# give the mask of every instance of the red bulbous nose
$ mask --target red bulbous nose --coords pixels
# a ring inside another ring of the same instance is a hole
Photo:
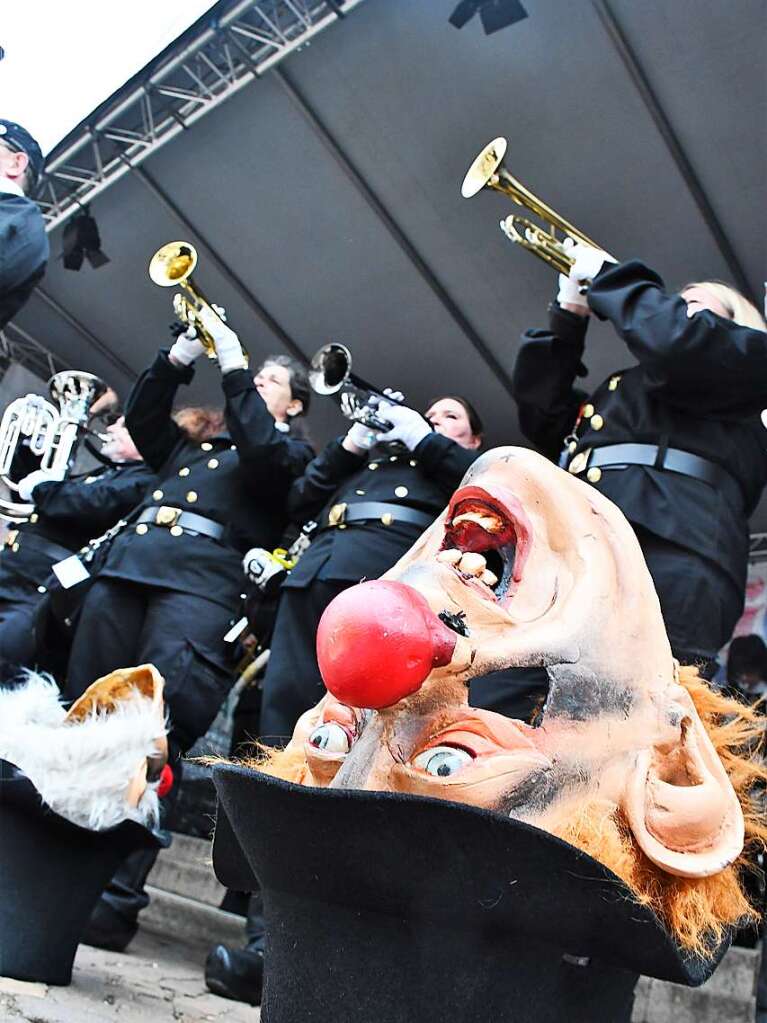
[[[377,580],[356,585],[340,594],[329,604],[320,621],[317,636],[317,653],[320,670],[327,689],[342,703],[355,707],[377,709],[390,706],[417,691],[433,669],[450,663],[457,638],[438,618],[422,595],[409,586],[395,581]]]

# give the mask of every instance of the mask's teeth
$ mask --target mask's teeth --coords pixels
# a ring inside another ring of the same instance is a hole
[[[481,576],[486,569],[486,558],[480,553],[470,552],[463,554],[457,565],[458,570],[466,575]]]
[[[461,550],[453,548],[440,551],[436,556],[436,560],[440,562],[452,565],[456,565],[460,561],[463,554]]]
[[[485,569],[480,576],[480,581],[486,584],[488,587],[492,588],[498,583],[498,577],[488,569]]]
[[[482,513],[470,511],[461,514],[453,518],[451,525],[454,528],[464,522],[473,522],[480,526],[483,530],[489,533],[500,532],[503,528],[503,522],[499,517],[491,513]]]

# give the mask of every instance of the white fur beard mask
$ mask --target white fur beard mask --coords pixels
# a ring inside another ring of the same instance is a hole
[[[58,815],[76,825],[92,831],[102,831],[129,819],[148,827],[156,825],[159,815],[158,782],[146,782],[147,758],[158,758],[166,744],[161,694],[163,680],[152,666],[137,669],[125,669],[93,684],[67,714],[60,701],[59,689],[49,676],[28,672],[25,683],[13,689],[0,689],[0,757],[18,767],[32,782],[44,802]],[[99,690],[114,688],[113,678],[119,676],[121,691],[103,702]],[[132,674],[141,672],[142,685],[131,686]],[[84,709],[78,715],[71,713],[79,703]],[[155,696],[148,695],[146,677]],[[93,692],[86,705],[80,704]]]

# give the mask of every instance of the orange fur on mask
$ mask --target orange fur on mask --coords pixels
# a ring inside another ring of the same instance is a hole
[[[590,855],[622,879],[639,903],[648,906],[659,916],[682,947],[704,958],[720,943],[727,927],[757,919],[756,909],[750,905],[742,885],[742,875],[755,848],[767,846],[767,831],[762,810],[754,794],[756,784],[767,782],[767,769],[760,755],[764,740],[765,719],[756,709],[729,698],[709,686],[693,667],[680,668],[680,681],[690,695],[703,724],[725,768],[744,811],[746,844],[739,861],[712,877],[689,879],[669,874],[651,862],[640,849],[621,814],[612,805],[596,800],[586,804],[554,831],[557,836]],[[306,758],[300,746],[277,750],[262,746],[255,757],[246,761],[246,765],[283,780],[300,784],[309,776]]]
[[[742,872],[753,868],[749,862],[755,849],[767,846],[767,828],[764,823],[764,811],[756,800],[755,785],[767,781],[767,769],[760,755],[764,739],[765,720],[756,709],[729,698],[711,688],[699,675],[695,668],[681,668],[680,681],[689,692],[704,726],[725,768],[743,808],[746,840],[744,851],[737,862],[715,875],[703,878],[682,878],[669,874],[651,862],[640,849],[621,814],[612,805],[593,800],[555,831],[560,838],[584,851],[618,875],[631,890],[638,902],[651,908],[663,921],[682,947],[704,959],[720,943],[727,927],[755,920],[758,914],[743,891]]]

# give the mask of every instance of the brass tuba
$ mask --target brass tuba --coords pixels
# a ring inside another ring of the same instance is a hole
[[[65,370],[54,375],[48,385],[51,396],[58,404],[58,409],[48,400],[38,395],[28,394],[13,401],[6,408],[0,423],[0,480],[13,492],[18,492],[18,485],[8,476],[19,443],[27,437],[31,454],[40,459],[39,469],[67,474],[73,467],[80,441],[86,432],[91,407],[107,388],[105,382],[95,375],[86,372]],[[25,522],[34,511],[34,504],[0,498],[0,517],[18,523]]]
[[[551,230],[546,230],[526,217],[513,214],[501,221],[501,227],[510,239],[543,260],[559,272],[568,275],[574,261],[556,234],[557,229],[565,236],[598,249],[602,248],[541,200],[512,175],[503,163],[508,144],[506,138],[498,137],[484,147],[468,169],[462,184],[461,193],[464,198],[470,198],[486,187],[503,193],[519,206],[540,217]]]
[[[176,293],[173,299],[173,307],[177,318],[183,325],[194,327],[209,359],[216,360],[215,342],[212,336],[200,321],[199,313],[203,308],[207,309],[223,323],[225,319],[208,300],[191,276],[197,265],[198,259],[197,251],[191,243],[184,241],[168,242],[155,252],[150,261],[148,272],[151,280],[160,287],[180,287],[185,294]],[[243,345],[241,347],[246,364],[249,360],[249,356]]]
[[[308,375],[310,385],[315,393],[336,398],[345,417],[353,421],[361,423],[371,429],[385,432],[392,428],[392,424],[377,414],[375,408],[381,400],[395,405],[401,400],[384,394],[361,378],[351,372],[352,358],[350,350],[342,343],[332,342],[318,349],[312,358]]]

